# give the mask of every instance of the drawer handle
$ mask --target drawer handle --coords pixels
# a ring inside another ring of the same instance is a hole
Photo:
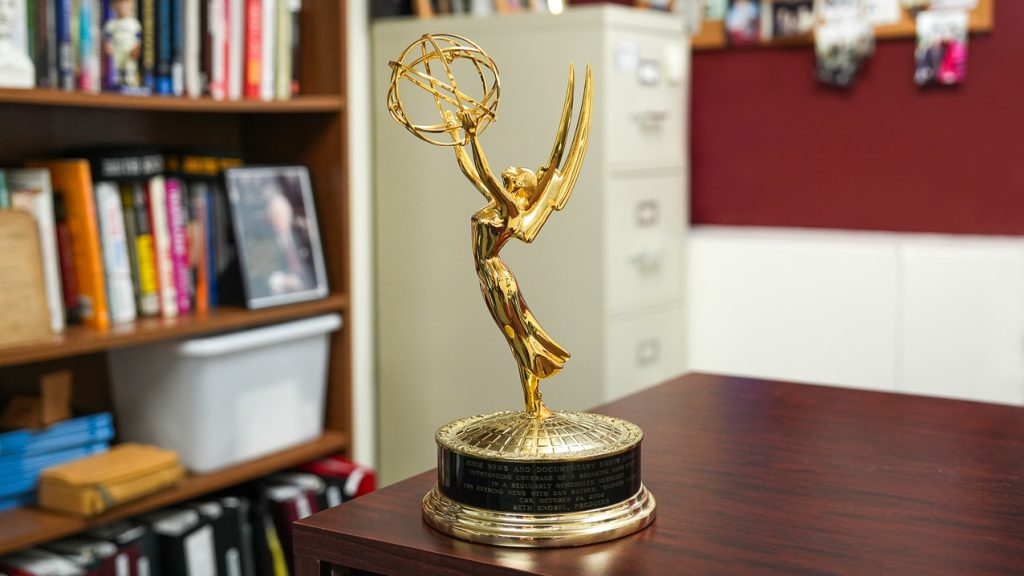
[[[636,353],[636,361],[638,366],[649,366],[659,362],[661,351],[660,340],[653,338],[649,338],[640,341],[637,346]]]
[[[667,121],[670,113],[666,110],[648,110],[635,112],[631,115],[630,119],[639,127],[641,131],[648,132],[660,132],[662,127]]]
[[[662,264],[664,257],[663,250],[659,249],[652,249],[650,250],[640,251],[633,254],[628,257],[628,261],[640,271],[648,273],[657,271],[661,269]]]
[[[650,227],[656,225],[660,216],[660,208],[659,203],[655,200],[646,200],[637,203],[635,210],[635,218],[636,222],[639,227]]]

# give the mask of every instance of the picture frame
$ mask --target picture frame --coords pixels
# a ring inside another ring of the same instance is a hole
[[[313,193],[308,169],[303,166],[234,167],[223,172],[238,253],[240,273],[246,308],[255,309],[325,298],[329,290]]]

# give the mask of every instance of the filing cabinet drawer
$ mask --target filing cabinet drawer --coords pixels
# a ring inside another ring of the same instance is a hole
[[[606,281],[609,311],[620,312],[637,306],[655,304],[681,298],[683,293],[685,248],[684,239],[687,218],[685,200],[686,192],[682,175],[669,173],[661,175],[613,179],[609,183],[608,209],[606,213],[606,226],[608,241],[606,253]]]
[[[682,37],[612,33],[608,47],[611,52],[610,81],[604,84],[608,89],[605,123],[607,127],[607,156],[613,166],[634,165],[680,166],[684,160],[683,155],[687,119],[684,112],[689,108],[683,105],[688,93],[689,49]]]
[[[607,398],[614,399],[660,383],[682,374],[685,370],[685,316],[682,304],[676,304],[611,321],[608,326],[607,343]]]

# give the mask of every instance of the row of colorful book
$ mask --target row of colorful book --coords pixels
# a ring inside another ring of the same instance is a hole
[[[64,420],[39,431],[23,429],[0,433],[0,510],[33,504],[40,475],[45,469],[107,451],[114,436],[114,429],[110,413],[101,413]]]
[[[195,97],[208,96],[218,99],[287,99],[298,93],[298,53],[301,0],[27,0],[14,3],[13,33],[0,65],[0,86],[30,88],[35,86],[89,92],[109,91],[130,94],[152,94]]]
[[[37,224],[52,331],[59,334],[68,322],[81,322],[99,329],[145,317],[159,316],[171,318],[194,311],[202,313],[216,306],[225,295],[237,298],[240,291],[231,220],[220,174],[224,169],[242,164],[238,158],[134,151],[119,153],[114,151],[96,152],[85,158],[30,162],[27,168],[0,170],[0,208],[18,209],[31,213]]]
[[[292,522],[372,491],[375,487],[375,476],[372,470],[335,456],[304,465],[299,470],[278,474],[225,493],[105,526],[74,537],[19,552],[0,559],[0,572],[13,576],[191,576],[206,575],[263,576],[288,576],[292,571]]]

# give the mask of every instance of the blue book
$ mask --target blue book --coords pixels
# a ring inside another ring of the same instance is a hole
[[[171,0],[157,0],[156,29],[156,93],[162,95],[173,95],[172,68],[172,55],[173,33],[172,11]]]
[[[39,431],[24,429],[0,434],[0,458],[12,454],[35,454],[79,446],[84,444],[112,440],[114,432],[112,417],[108,411],[62,421]]]
[[[30,491],[25,493],[11,496],[0,497],[0,511],[7,510],[24,506],[32,506],[35,502],[35,491]]]
[[[75,69],[75,56],[72,41],[72,16],[73,4],[72,0],[56,0],[56,12],[55,16],[57,43],[57,63],[59,87],[63,90],[71,91],[75,90],[76,85],[74,73]]]
[[[207,187],[204,191],[206,207],[206,243],[207,257],[206,262],[207,266],[208,306],[211,310],[217,306],[218,302],[218,285],[217,281],[218,273],[216,255],[216,236],[215,229],[216,221],[214,213],[214,204],[215,200],[211,188]]]
[[[38,481],[40,473],[45,469],[94,454],[105,452],[109,449],[109,444],[105,442],[98,442],[72,448],[25,457],[11,456],[0,458],[0,497],[8,497],[24,493],[34,489]]]

